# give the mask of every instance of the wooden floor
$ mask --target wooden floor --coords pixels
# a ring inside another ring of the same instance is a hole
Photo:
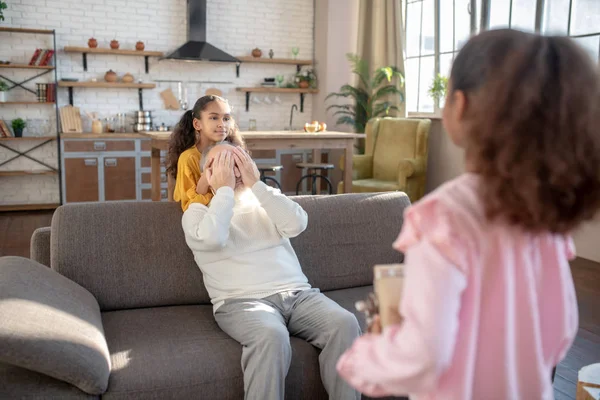
[[[580,317],[580,327],[578,335],[566,358],[558,367],[554,385],[556,400],[574,399],[575,395],[578,370],[583,366],[600,362],[600,264],[585,259],[577,258],[571,265],[578,298]],[[50,226],[53,211],[21,212],[0,213],[0,256],[11,255],[29,257],[29,242],[32,232],[39,227]]]
[[[12,255],[15,256],[29,257],[30,253],[29,249],[31,236],[35,229],[42,227],[50,226],[52,217],[54,210],[46,210],[42,211],[29,211],[7,212],[0,212],[0,256]]]

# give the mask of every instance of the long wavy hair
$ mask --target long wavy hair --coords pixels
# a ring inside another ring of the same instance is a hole
[[[179,156],[186,150],[196,145],[199,139],[198,133],[193,126],[193,122],[194,118],[200,119],[202,110],[203,112],[211,102],[218,101],[229,104],[227,100],[219,96],[211,95],[201,97],[197,100],[192,109],[185,112],[180,119],[172,133],[169,144],[167,158],[167,173],[176,179],[177,173],[177,167]],[[226,138],[225,141],[232,143],[245,148],[245,144],[235,120],[232,119],[232,125]]]
[[[570,39],[563,37],[548,37],[511,30],[498,30],[484,32],[472,38],[462,49],[454,61],[450,77],[450,105],[454,91],[463,91],[467,99],[467,117],[466,149],[477,173],[482,176],[482,197],[488,219],[499,218],[533,232],[549,231],[555,233],[568,233],[584,221],[593,218],[600,205],[600,96],[599,76],[589,56]]]

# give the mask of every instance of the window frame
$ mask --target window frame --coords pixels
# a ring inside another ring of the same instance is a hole
[[[489,30],[490,18],[491,0],[470,0],[471,14],[471,19],[470,34],[472,35],[480,31]],[[434,0],[434,50],[435,76],[440,73],[440,56],[446,54],[455,54],[459,50],[440,52],[440,9],[441,1],[450,1],[448,0]],[[535,33],[540,33],[542,30],[545,9],[547,0],[536,0],[536,5],[534,27]],[[598,32],[576,35],[571,35],[571,28],[573,13],[574,0],[569,0],[569,7],[566,36],[576,39],[580,38],[600,36],[600,29]],[[441,116],[441,110],[438,100],[434,100],[434,112],[407,111],[407,115],[412,117],[414,116],[437,117]],[[419,37],[419,45],[420,47],[418,56],[405,57],[404,60],[426,57],[430,57],[421,55],[421,48],[423,33],[422,22]],[[408,2],[412,3],[420,1],[422,5],[424,0],[403,0],[404,19],[406,22],[408,7]],[[419,72],[416,80],[419,84],[417,91],[417,108],[419,104],[420,96],[421,69],[419,61]],[[512,27],[513,0],[507,0],[510,2],[509,7],[509,28]],[[456,28],[454,24],[455,18],[455,0],[452,0],[453,4],[453,36],[455,35]],[[404,49],[406,49],[406,34],[407,24],[405,23],[403,28],[404,34]],[[599,44],[597,61],[600,63],[600,42]],[[481,10],[478,22],[477,7],[480,6]],[[421,19],[424,17],[421,9]],[[452,42],[456,43],[454,37]]]
[[[566,36],[575,39],[589,37],[600,36],[600,29],[598,32],[576,35],[571,35],[571,27],[573,12],[573,5],[575,0],[569,0],[569,9],[567,19],[567,31]],[[543,18],[547,0],[536,0],[535,25],[535,32],[539,34],[542,30]],[[489,30],[489,16],[492,0],[482,0],[482,8],[480,26],[480,30]],[[512,8],[513,0],[510,0],[509,19],[509,29],[512,24]],[[600,45],[599,43],[598,54],[598,60],[600,63]]]
[[[458,52],[457,48],[451,51],[440,52],[440,30],[441,26],[440,19],[440,14],[441,2],[451,0],[433,0],[434,4],[434,50],[433,54],[434,60],[434,76],[430,77],[432,79],[440,73],[440,55],[456,54]],[[404,21],[408,18],[408,3],[421,2],[421,20],[419,36],[419,55],[415,56],[405,56],[404,61],[411,59],[419,59],[418,75],[415,81],[418,82],[417,97],[417,107],[418,109],[421,92],[421,59],[425,57],[431,57],[431,55],[422,55],[423,27],[422,21],[423,17],[423,4],[425,0],[403,0]],[[470,0],[470,35],[476,33],[478,28],[477,19],[477,4],[482,0]],[[439,100],[434,99],[434,112],[407,111],[407,116],[418,116],[437,117],[441,116],[441,109],[439,106]],[[453,20],[453,43],[456,44],[456,26],[455,22],[456,16],[456,9],[455,0],[452,0]],[[407,23],[405,23],[403,28],[404,34],[404,49],[407,49],[407,31]]]

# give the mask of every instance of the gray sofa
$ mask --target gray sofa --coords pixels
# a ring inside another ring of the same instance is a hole
[[[39,229],[32,235],[31,259],[52,268],[43,268],[26,259],[11,257],[0,258],[0,286],[4,278],[4,288],[18,287],[20,279],[31,285],[39,274],[38,287],[22,290],[38,297],[54,279],[67,285],[74,282],[89,292],[98,303],[99,329],[107,345],[110,359],[108,384],[105,393],[89,395],[71,384],[8,362],[6,348],[0,352],[0,399],[27,398],[83,399],[88,398],[127,399],[243,399],[241,347],[216,326],[201,273],[186,245],[180,223],[182,213],[178,203],[111,202],[67,205],[59,207],[54,214],[51,227]],[[364,328],[364,318],[354,311],[354,303],[372,290],[372,268],[373,264],[401,262],[403,257],[390,247],[402,227],[403,211],[410,202],[404,193],[381,193],[294,197],[309,214],[308,230],[291,242],[312,285],[356,315]],[[293,358],[286,382],[286,399],[326,399],[327,395],[321,383],[318,362],[318,350],[302,340],[292,337]],[[59,302],[48,312],[43,300],[38,300],[32,307],[41,307],[36,313],[56,312]],[[27,263],[28,278],[13,278],[20,272],[13,266]],[[81,362],[84,369],[88,366],[79,354],[75,362]],[[85,297],[85,290],[77,291],[77,296]]]

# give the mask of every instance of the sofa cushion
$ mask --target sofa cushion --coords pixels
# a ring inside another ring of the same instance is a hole
[[[367,299],[369,293],[373,292],[373,288],[372,284],[367,286],[363,286],[346,289],[324,292],[323,294],[336,302],[346,309],[353,313],[357,318],[360,327],[363,332],[366,332],[366,321],[364,313],[357,311],[355,305],[357,301]]]
[[[53,216],[51,239],[51,267],[86,288],[97,298],[102,311],[159,306],[194,304],[210,304],[209,296],[204,286],[201,273],[194,260],[191,250],[187,247],[181,225],[182,210],[179,204],[174,202],[110,202],[102,203],[67,204],[58,208]]]
[[[372,266],[378,264],[402,262],[403,256],[392,248],[392,244],[398,235],[403,224],[403,210],[411,204],[406,194],[399,192],[387,193],[350,194],[327,196],[301,196],[293,198],[308,212],[308,226],[305,232],[292,240],[292,244],[298,256],[304,272],[312,285],[324,291],[370,285],[373,279]]]
[[[43,374],[8,364],[0,363],[0,399],[44,399],[77,400],[88,400],[99,399],[99,396],[88,394],[65,382],[55,379]]]
[[[99,306],[93,296],[85,289],[50,269],[34,261],[19,257],[2,257],[0,263],[0,362],[39,372],[71,384],[90,394],[101,394],[106,390],[110,371],[109,353],[103,332]]]
[[[213,399],[243,398],[243,379],[241,371],[241,346],[221,331],[214,319],[211,306],[197,305],[140,309],[106,312],[102,314],[103,323],[111,355],[112,369],[108,391],[102,397],[106,399],[137,399],[198,398],[198,394],[202,392],[202,398]]]
[[[108,391],[103,395],[103,399],[153,399],[176,398],[198,398],[198,393],[202,393],[201,399],[243,399],[243,376],[241,368],[241,346],[220,329],[214,319],[211,306],[199,305],[116,311],[103,313],[103,320],[113,365]],[[286,382],[286,391],[292,399],[309,397],[313,400],[327,399],[327,395],[321,383],[318,361],[318,350],[305,341],[292,336],[292,361]]]

